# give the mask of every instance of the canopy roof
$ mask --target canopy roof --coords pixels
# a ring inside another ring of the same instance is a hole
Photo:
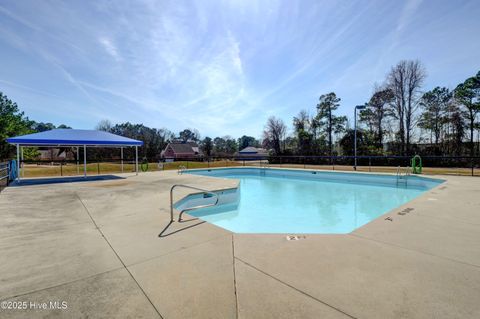
[[[92,130],[66,129],[54,129],[54,130],[14,137],[6,139],[8,143],[17,144],[24,146],[67,146],[65,145],[80,146],[86,145],[93,146],[142,146],[144,142],[102,131]]]

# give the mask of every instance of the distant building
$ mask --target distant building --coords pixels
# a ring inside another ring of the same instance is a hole
[[[41,148],[37,150],[39,154],[38,160],[50,160],[54,161],[67,160],[74,160],[75,158],[75,154],[70,149],[64,148],[55,148],[45,149]]]
[[[161,154],[161,157],[168,160],[177,159],[182,159],[199,158],[203,157],[203,152],[200,150],[198,145],[194,142],[173,142],[168,144]]]
[[[247,160],[250,159],[252,160],[257,159],[268,157],[268,152],[266,149],[249,146],[241,150],[237,153],[237,157],[243,159]]]

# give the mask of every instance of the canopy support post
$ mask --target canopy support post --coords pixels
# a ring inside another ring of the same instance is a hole
[[[20,182],[20,147],[18,143],[17,146],[17,182]]]
[[[76,161],[77,171],[77,175],[79,175],[79,148],[77,145],[76,150]]]
[[[84,177],[85,179],[87,175],[86,164],[87,166],[86,159],[86,145],[84,145]]]
[[[135,167],[136,175],[138,175],[138,146],[135,146],[136,159],[135,160]]]
[[[22,177],[24,177],[24,169],[25,169],[23,161],[24,161],[24,147],[22,146],[20,146],[21,160],[21,167],[22,167],[21,169]]]
[[[121,147],[121,172],[124,173],[124,163],[123,159],[124,161],[123,154],[123,147]]]

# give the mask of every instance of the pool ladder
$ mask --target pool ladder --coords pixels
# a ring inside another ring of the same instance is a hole
[[[178,168],[177,174],[182,175],[183,173],[186,169],[186,167],[182,165],[181,164]]]
[[[400,165],[399,167],[398,165],[396,176],[396,185],[405,184],[403,185],[407,186],[408,180],[409,175],[410,175],[408,166],[407,168],[406,166],[403,174],[402,174]]]
[[[180,211],[179,215],[178,222],[181,222],[183,213],[196,209],[209,207],[217,205],[219,201],[219,197],[217,193],[203,189],[187,185],[181,184],[176,184],[171,187],[170,192],[170,223],[174,223],[173,206],[173,192],[175,188],[180,187],[186,188],[199,191],[204,194],[208,194],[216,198],[215,202],[212,204],[199,205],[187,208],[184,209]]]
[[[269,163],[267,162],[261,162],[261,166],[260,175],[266,176],[265,175],[266,169],[269,168]]]

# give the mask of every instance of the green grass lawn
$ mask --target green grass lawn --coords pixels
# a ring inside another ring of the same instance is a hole
[[[65,165],[47,165],[25,164],[22,177],[72,176],[79,175],[83,175],[83,163],[79,164],[78,169],[76,164],[69,163]],[[217,167],[250,166],[260,166],[260,162],[225,161],[203,162],[180,161],[163,163],[163,167],[153,162],[148,164],[148,171],[173,170],[177,170],[181,165],[189,169]],[[91,163],[87,164],[87,175],[109,174],[122,173],[121,164],[117,162],[113,163],[103,162],[105,163]],[[337,165],[333,167],[330,165],[315,165],[281,164],[271,164],[270,167],[297,168],[331,170],[353,171],[353,166]],[[471,169],[467,168],[435,168],[423,167],[423,174],[428,175],[436,174],[443,175],[471,175]],[[396,173],[398,167],[372,166],[358,166],[356,171],[367,172],[377,172]],[[124,163],[124,173],[135,172],[135,165],[130,163]],[[473,174],[480,176],[480,169],[476,169]],[[139,170],[141,173],[141,166],[139,163]]]
[[[78,165],[72,163],[61,165],[47,165],[25,164],[23,168],[23,177],[63,176],[68,176],[83,175],[83,162]],[[183,161],[179,161],[177,162],[172,162],[162,163],[163,167],[153,162],[148,164],[148,171],[171,170],[177,170],[181,165],[189,169],[215,167],[225,167],[242,165],[242,163],[231,161],[199,162]],[[105,162],[103,163],[87,163],[87,175],[109,174],[122,173],[121,164],[116,162],[112,163]],[[124,173],[135,172],[135,165],[130,163],[124,163]],[[141,173],[141,165],[139,162],[139,170]]]

